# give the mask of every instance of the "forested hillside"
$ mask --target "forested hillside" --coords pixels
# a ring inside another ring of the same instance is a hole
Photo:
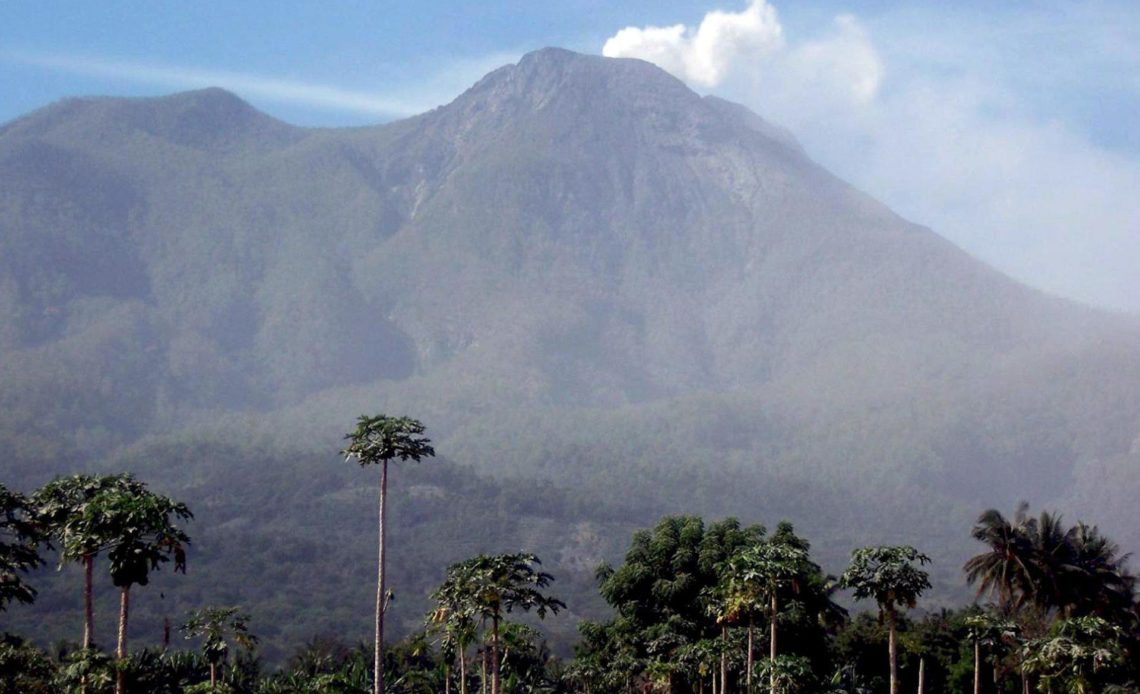
[[[353,129],[303,129],[276,121],[216,89],[152,99],[86,98],[57,103],[0,127],[0,458],[7,486],[27,491],[64,472],[131,470],[199,510],[189,569],[209,578],[140,606],[140,628],[153,630],[168,606],[240,601],[273,630],[266,641],[281,650],[319,630],[345,630],[368,599],[367,564],[348,560],[375,550],[370,512],[378,480],[338,458],[343,436],[360,413],[410,414],[424,421],[442,459],[393,471],[396,623],[406,630],[421,619],[427,591],[447,564],[477,551],[535,550],[561,579],[572,613],[603,614],[591,573],[600,560],[616,561],[628,532],[674,511],[754,522],[786,517],[811,539],[823,568],[837,571],[855,544],[907,541],[948,560],[932,567],[933,596],[958,599],[969,541],[962,531],[982,506],[1011,507],[1022,498],[1097,522],[1128,548],[1140,547],[1133,511],[1140,461],[1140,321],[1048,297],[1005,277],[817,167],[788,134],[734,104],[698,95],[648,62],[596,58],[548,48],[491,73],[449,105],[395,124]],[[47,640],[70,630],[73,575],[63,574],[40,601],[49,611],[16,618],[26,632]],[[573,632],[573,617],[560,616],[551,629]]]

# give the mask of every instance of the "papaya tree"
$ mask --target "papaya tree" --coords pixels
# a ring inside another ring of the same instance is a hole
[[[383,694],[384,687],[383,668],[383,632],[386,603],[385,559],[385,539],[386,499],[389,462],[395,459],[420,461],[426,457],[433,457],[435,453],[429,439],[423,436],[424,426],[418,420],[407,417],[391,417],[381,414],[373,416],[362,415],[358,419],[356,428],[345,437],[350,442],[341,452],[347,461],[356,460],[362,467],[379,463],[381,467],[378,518],[378,556],[373,665],[373,694]]]
[[[441,649],[446,664],[450,664],[452,658],[457,658],[459,666],[459,686],[460,694],[467,694],[467,666],[466,651],[476,637],[476,626],[473,618],[474,612],[465,586],[459,580],[451,580],[446,582],[430,595],[435,605],[427,620],[429,629],[439,633]],[[451,679],[445,672],[445,686],[449,688]]]
[[[769,686],[771,694],[775,694],[777,686],[775,662],[777,657],[777,627],[779,615],[778,597],[781,590],[796,587],[812,568],[806,551],[800,547],[773,539],[747,547],[728,561],[724,570],[724,590],[730,612],[744,614],[748,620],[748,646],[746,672],[746,690],[752,692],[752,617],[758,612],[766,613],[769,623]]]
[[[501,694],[500,655],[501,627],[504,614],[517,610],[528,611],[533,609],[540,619],[565,607],[563,602],[542,592],[553,580],[552,576],[536,568],[541,563],[535,555],[528,553],[515,553],[496,555],[481,555],[450,566],[445,581],[436,594],[462,596],[462,612],[468,615],[480,617],[491,622],[491,694]]]
[[[232,643],[248,652],[253,650],[257,643],[257,637],[250,633],[248,626],[249,617],[234,607],[206,608],[192,612],[188,620],[179,628],[187,639],[202,637],[202,653],[209,665],[211,694],[217,692],[218,669],[220,665],[225,663]]]
[[[108,557],[112,582],[121,591],[116,656],[121,665],[126,656],[130,590],[133,585],[148,585],[150,573],[173,558],[175,571],[186,572],[185,546],[189,543],[189,537],[175,522],[192,518],[192,514],[185,504],[149,491],[143,484],[141,490],[111,488],[97,495],[85,506],[82,516],[84,525],[102,528],[108,533]],[[120,667],[116,677],[116,694],[124,694],[124,673]]]
[[[128,493],[142,493],[146,486],[127,474],[97,476],[77,474],[65,477],[57,477],[36,491],[31,498],[40,525],[50,544],[59,549],[60,563],[79,562],[84,568],[84,627],[82,645],[84,649],[92,648],[94,635],[93,584],[94,563],[97,555],[110,547],[116,540],[114,528],[108,525],[106,516],[89,512],[89,506],[96,497],[111,490],[118,490]]]
[[[930,558],[910,546],[879,546],[855,549],[848,567],[839,579],[839,585],[844,588],[852,589],[856,600],[871,598],[877,602],[881,617],[887,622],[890,675],[890,694],[898,694],[899,685],[897,671],[897,628],[899,607],[914,607],[918,598],[923,591],[930,588],[928,574],[920,567],[930,562]]]

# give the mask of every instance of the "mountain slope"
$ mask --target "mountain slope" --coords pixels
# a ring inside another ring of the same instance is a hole
[[[300,129],[275,121],[220,89],[143,100],[91,99],[59,103],[0,127],[0,432],[17,485],[80,465],[114,465],[187,440],[269,440],[281,450],[336,452],[339,435],[359,412],[405,412],[424,418],[442,453],[506,483],[540,478],[583,504],[550,524],[625,505],[621,528],[668,511],[794,518],[836,562],[857,542],[908,540],[963,554],[970,517],[987,504],[1063,503],[1137,547],[1140,537],[1125,523],[1140,431],[1140,327],[1134,318],[1109,315],[1041,294],[995,272],[925,228],[910,223],[814,164],[790,135],[741,107],[693,92],[650,64],[546,49],[493,72],[446,107],[390,125],[342,130]],[[200,497],[201,487],[156,462],[147,473]],[[254,474],[203,460],[200,477]],[[264,509],[246,522],[301,531]],[[944,585],[960,581],[953,558],[941,569]],[[241,468],[264,456],[222,455]],[[240,512],[241,500],[227,497],[212,507]],[[339,499],[339,477],[320,498]]]

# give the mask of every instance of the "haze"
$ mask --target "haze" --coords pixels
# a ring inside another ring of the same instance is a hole
[[[375,8],[345,2],[316,8],[301,4],[144,8],[125,2],[47,10],[37,3],[6,3],[0,11],[1,122],[65,96],[103,94],[158,94],[180,89],[222,85],[288,122],[312,125],[361,124],[403,117],[449,101],[482,74],[545,44],[654,60],[698,89],[740,102],[795,133],[812,157],[916,223],[924,224],[1016,278],[1059,295],[1113,309],[1140,312],[1140,200],[1140,139],[1134,114],[1140,111],[1140,60],[1133,37],[1140,33],[1140,12],[1133,3],[926,4],[757,3],[684,2],[566,3],[550,8],[513,4],[490,8],[440,2]]]

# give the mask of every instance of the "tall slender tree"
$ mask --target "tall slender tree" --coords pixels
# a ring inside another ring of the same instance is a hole
[[[97,476],[77,474],[71,476],[55,478],[34,493],[31,500],[36,510],[38,521],[52,544],[58,546],[61,563],[78,561],[84,568],[84,627],[82,644],[84,649],[92,648],[94,636],[93,581],[94,564],[97,555],[110,547],[116,540],[115,530],[107,522],[107,517],[89,512],[92,501],[101,494],[114,489],[129,493],[144,493],[145,485],[127,474]]]
[[[386,596],[385,557],[385,537],[386,501],[389,462],[395,459],[420,461],[426,457],[433,457],[435,453],[429,439],[423,436],[425,426],[417,420],[407,417],[391,417],[381,414],[372,416],[362,415],[358,419],[356,428],[345,437],[350,443],[341,451],[347,461],[356,460],[362,467],[379,463],[381,467],[378,519],[378,557],[373,666],[373,694],[383,694],[384,688],[383,665],[383,633]]]
[[[914,607],[918,598],[923,591],[930,588],[928,574],[920,567],[930,562],[930,558],[910,546],[880,546],[860,548],[853,551],[850,564],[839,580],[840,586],[853,590],[856,600],[872,598],[877,602],[881,615],[887,623],[890,672],[890,694],[898,694],[897,655],[897,629],[898,611],[900,607]]]
[[[185,546],[189,543],[189,536],[175,523],[192,518],[192,514],[185,504],[146,490],[144,485],[142,490],[112,488],[100,493],[85,506],[82,515],[84,525],[105,528],[110,539],[108,557],[112,582],[120,591],[120,607],[116,657],[121,663],[126,656],[130,590],[133,585],[148,585],[150,573],[173,558],[175,571],[186,572]],[[124,694],[124,672],[120,667],[116,676],[116,694]]]

